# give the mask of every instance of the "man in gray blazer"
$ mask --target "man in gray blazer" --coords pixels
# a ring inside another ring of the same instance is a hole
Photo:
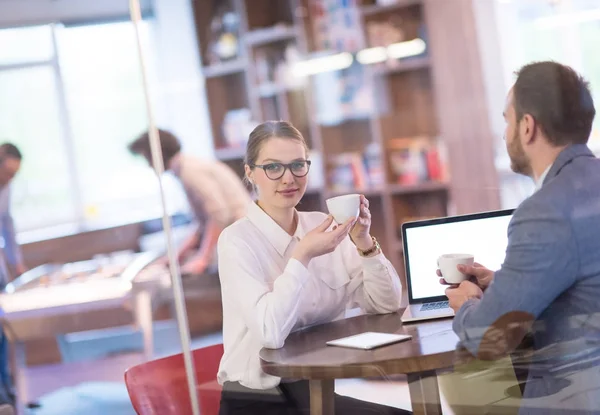
[[[451,306],[457,312],[452,326],[466,349],[481,360],[493,360],[510,353],[519,345],[528,332],[532,335],[534,351],[544,357],[543,365],[530,364],[528,377],[524,390],[520,413],[600,413],[600,162],[587,146],[595,114],[594,103],[587,83],[572,68],[553,62],[538,62],[523,67],[518,73],[517,79],[507,98],[504,116],[506,120],[505,140],[513,171],[531,177],[536,182],[536,192],[516,209],[508,229],[508,243],[505,260],[501,268],[495,272],[478,265],[459,269],[475,278],[445,290]]]

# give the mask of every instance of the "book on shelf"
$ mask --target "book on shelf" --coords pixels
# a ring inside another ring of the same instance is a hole
[[[385,175],[381,153],[381,149],[379,145],[373,142],[367,146],[363,155],[363,160],[369,181],[369,186],[372,188],[377,188],[382,187],[385,183]]]
[[[372,189],[381,187],[384,183],[384,176],[380,152],[376,146],[367,147],[365,153],[357,152],[348,152],[339,154],[329,159],[330,167],[330,175],[329,177],[332,191],[337,192],[346,192],[350,191]]]
[[[414,137],[406,137],[393,139],[388,142],[390,168],[393,175],[394,182],[401,185],[414,185],[426,182],[442,182],[447,180],[447,171],[443,157],[440,144],[435,140],[428,137],[420,136]]]
[[[365,180],[366,173],[359,163],[360,157],[360,153],[343,153],[330,157],[329,161],[331,166],[329,179],[331,186],[331,190],[335,192],[346,192],[365,187]]]
[[[309,0],[308,5],[308,12],[311,17],[309,28],[314,44],[315,50],[353,51],[357,51],[362,42],[361,35],[361,17],[358,0]]]

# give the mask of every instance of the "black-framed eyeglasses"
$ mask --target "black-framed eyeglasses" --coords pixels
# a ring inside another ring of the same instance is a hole
[[[272,180],[277,180],[284,176],[286,170],[289,169],[293,176],[298,177],[298,178],[306,176],[308,173],[310,168],[311,162],[310,160],[299,160],[287,164],[276,162],[261,165],[255,164],[251,166],[252,168],[257,167],[263,169],[267,177]]]

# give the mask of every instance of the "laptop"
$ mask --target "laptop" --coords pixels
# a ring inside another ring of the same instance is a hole
[[[504,260],[508,240],[507,231],[514,209],[507,209],[473,214],[447,217],[420,221],[407,222],[402,225],[402,235],[404,258],[409,304],[402,316],[402,322],[412,322],[433,319],[454,317],[454,313],[448,304],[448,300],[444,293],[447,286],[441,285],[436,274],[438,256],[448,253],[466,253],[474,255],[475,261],[490,269],[496,270],[500,268]]]

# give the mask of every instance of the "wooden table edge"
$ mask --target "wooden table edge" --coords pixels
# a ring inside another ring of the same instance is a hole
[[[405,367],[413,358],[409,357],[391,360],[383,360],[378,362],[364,363],[357,363],[338,365],[310,365],[305,366],[289,365],[282,367],[278,364],[264,359],[263,357],[259,355],[262,370],[269,375],[285,378],[291,378],[313,380],[382,377],[388,375],[429,373],[431,372],[442,371],[453,368],[455,363],[455,350],[451,351],[443,352],[420,357],[418,367],[410,368]],[[309,375],[305,374],[310,371]]]

